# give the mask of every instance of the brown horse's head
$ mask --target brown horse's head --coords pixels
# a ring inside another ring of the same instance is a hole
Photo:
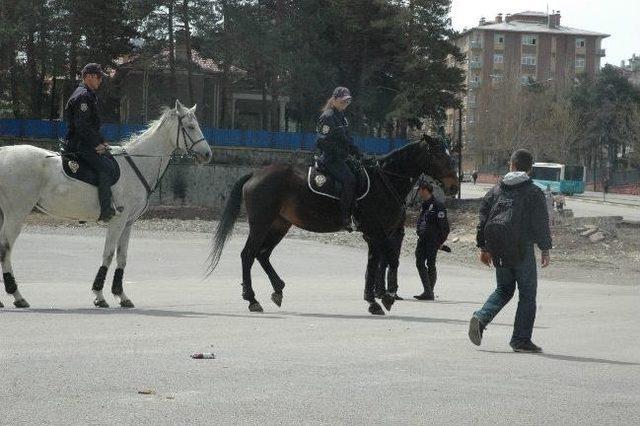
[[[448,195],[452,195],[458,193],[459,181],[454,162],[445,144],[440,140],[432,138],[426,134],[422,136],[419,146],[421,165],[420,163],[421,172],[434,178],[440,181],[443,185],[444,192]]]

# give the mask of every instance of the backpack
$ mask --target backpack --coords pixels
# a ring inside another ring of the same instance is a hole
[[[520,192],[516,190],[510,191],[503,190],[498,192],[497,198],[487,218],[484,229],[484,233],[486,248],[492,255],[497,266],[514,266],[518,264],[522,258],[522,246],[521,241],[523,234],[522,225],[524,201]]]

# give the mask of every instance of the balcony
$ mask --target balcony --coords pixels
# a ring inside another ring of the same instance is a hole
[[[606,54],[605,49],[596,49],[596,53],[595,51],[596,56],[600,56],[602,57],[606,56]]]
[[[473,50],[482,49],[482,45],[481,41],[477,40],[473,40],[469,42],[469,48]]]
[[[470,61],[469,64],[469,69],[474,70],[478,70],[482,68],[482,63],[479,61]]]

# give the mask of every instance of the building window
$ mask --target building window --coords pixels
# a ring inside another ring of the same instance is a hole
[[[496,33],[494,36],[494,42],[497,44],[504,44],[504,35],[499,33]]]
[[[583,58],[576,58],[576,60],[575,64],[576,68],[585,68],[585,59]]]
[[[537,37],[534,35],[523,35],[522,38],[522,44],[525,45],[536,45],[537,43]]]
[[[584,48],[586,43],[584,38],[576,38],[576,48]]]
[[[531,75],[522,75],[520,78],[521,83],[524,85],[530,85],[534,83],[535,83],[535,77]]]
[[[535,66],[536,64],[536,56],[527,55],[523,55],[522,58],[522,65]]]
[[[493,59],[494,63],[503,63],[504,61],[504,59],[503,54],[494,54],[494,55]]]

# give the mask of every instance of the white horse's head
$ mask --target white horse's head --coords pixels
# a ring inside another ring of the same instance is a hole
[[[196,161],[201,164],[205,164],[209,162],[213,156],[209,145],[201,130],[195,114],[196,108],[196,104],[192,108],[188,108],[182,105],[179,100],[176,100],[175,107],[173,111],[177,119],[176,148],[189,152],[196,154]]]

